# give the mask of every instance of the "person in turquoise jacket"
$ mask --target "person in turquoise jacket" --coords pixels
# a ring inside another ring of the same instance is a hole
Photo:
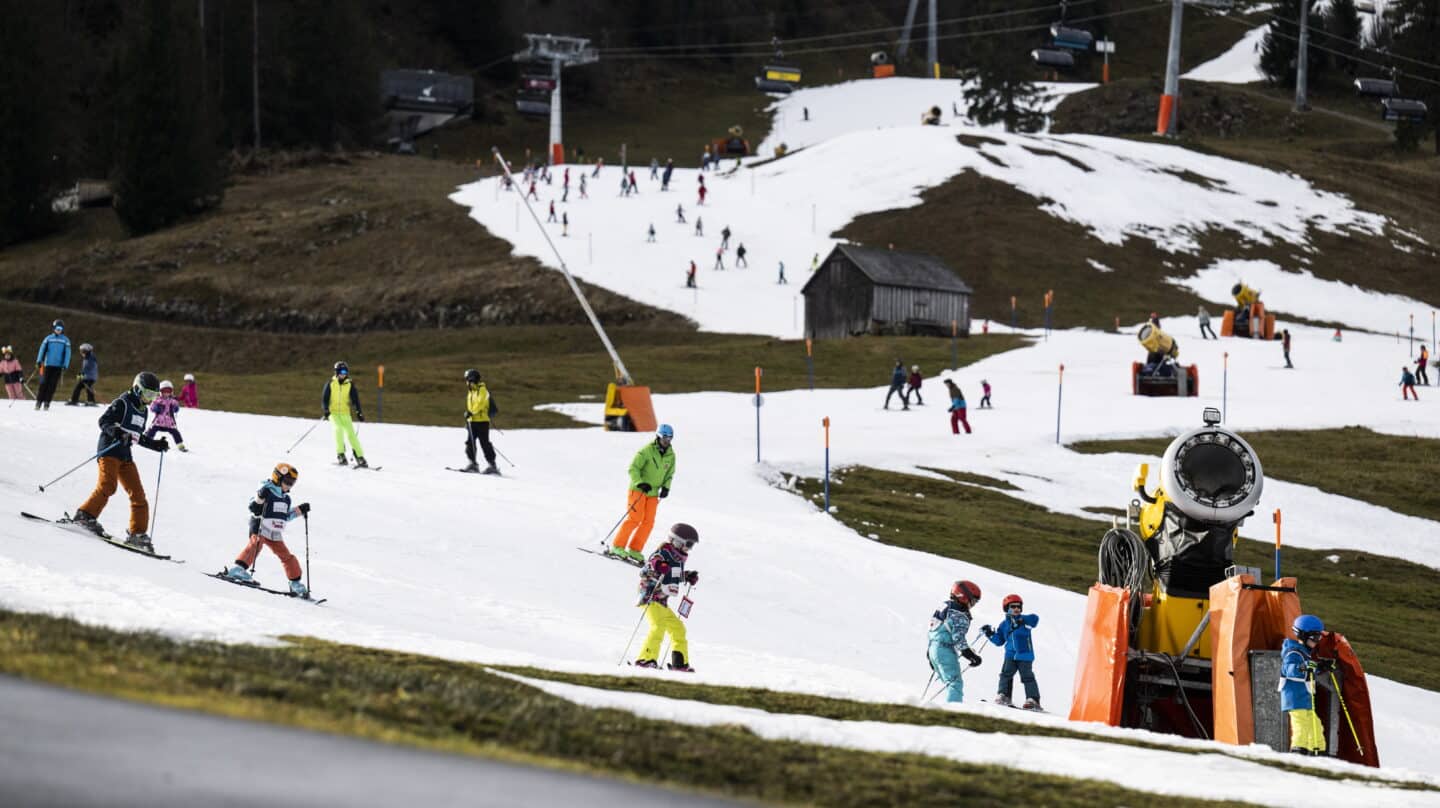
[[[964,691],[963,677],[958,658],[963,657],[974,667],[981,664],[981,657],[970,648],[966,638],[971,622],[970,609],[982,598],[979,586],[970,581],[963,580],[953,583],[949,599],[932,616],[929,627],[927,658],[934,673],[947,688],[947,702],[963,703]]]
[[[1320,756],[1325,754],[1326,741],[1324,728],[1315,710],[1315,674],[1331,672],[1335,669],[1333,659],[1313,659],[1313,654],[1324,633],[1324,623],[1315,615],[1299,615],[1291,625],[1296,639],[1286,639],[1282,646],[1279,688],[1281,693],[1281,708],[1289,717],[1291,729],[1291,751],[1303,755]]]
[[[65,327],[62,320],[56,319],[52,325],[52,331],[41,343],[35,363],[41,376],[41,383],[36,394],[35,410],[48,409],[53,399],[63,371],[68,369],[71,359],[71,343],[64,333]]]
[[[981,631],[994,645],[1005,647],[1005,658],[1000,675],[995,703],[1011,707],[1014,675],[1019,674],[1026,694],[1023,709],[1040,710],[1040,695],[1037,682],[1033,672],[1034,649],[1030,630],[1038,625],[1038,615],[1023,614],[1023,602],[1019,594],[1009,594],[1002,603],[1006,618],[998,627],[982,626]]]

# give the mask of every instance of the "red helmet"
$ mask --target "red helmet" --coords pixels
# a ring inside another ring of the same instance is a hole
[[[1023,606],[1023,599],[1017,594],[1009,594],[1002,600],[1002,609],[1007,610],[1013,604],[1019,604]]]
[[[952,586],[950,594],[951,598],[967,605],[972,606],[980,601],[982,594],[978,585],[973,582],[966,580],[961,580],[955,582]]]

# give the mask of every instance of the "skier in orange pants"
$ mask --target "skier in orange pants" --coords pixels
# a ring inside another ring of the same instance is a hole
[[[638,450],[629,467],[630,484],[627,501],[627,514],[607,552],[611,555],[639,564],[645,561],[643,550],[653,526],[659,500],[668,496],[675,469],[675,454],[671,446],[674,431],[669,424],[662,424],[657,431],[655,440]]]

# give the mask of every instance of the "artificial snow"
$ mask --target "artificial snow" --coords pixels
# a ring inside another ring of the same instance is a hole
[[[1224,53],[1181,75],[1183,79],[1221,83],[1246,84],[1264,80],[1264,76],[1259,67],[1260,47],[1269,25],[1262,25],[1246,32],[1240,40]]]

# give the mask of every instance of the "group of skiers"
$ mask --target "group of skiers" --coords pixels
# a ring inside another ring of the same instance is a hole
[[[35,410],[49,410],[64,374],[70,368],[73,358],[71,341],[66,334],[63,320],[57,319],[52,322],[51,332],[42,339],[35,362],[35,374],[41,378],[39,387],[33,394]],[[79,406],[83,392],[86,406],[99,406],[94,387],[99,378],[99,360],[91,343],[82,343],[78,349],[80,353],[80,367],[75,384],[66,406]],[[30,392],[23,367],[12,345],[0,347],[0,378],[4,382],[7,398],[13,401],[22,399]],[[178,404],[198,408],[198,392],[193,374],[185,374],[185,385],[178,398]],[[162,383],[174,392],[172,384],[167,381]]]
[[[953,582],[948,599],[932,615],[929,628],[927,658],[931,666],[933,678],[938,679],[947,692],[947,701],[959,703],[964,701],[964,680],[960,660],[964,659],[970,668],[979,666],[983,658],[969,644],[982,634],[992,645],[1005,647],[1003,666],[999,675],[994,703],[1012,707],[1014,677],[1019,674],[1026,696],[1022,709],[1040,710],[1040,693],[1033,669],[1035,655],[1031,632],[1039,623],[1038,615],[1024,613],[1023,599],[1017,594],[1009,594],[1002,601],[1003,618],[997,626],[983,625],[974,637],[968,637],[972,620],[972,611],[981,600],[982,594],[979,585],[967,580]]]
[[[891,398],[898,393],[902,404],[902,410],[906,411],[910,410],[910,400],[912,395],[918,407],[924,405],[921,393],[923,378],[918,365],[911,365],[907,375],[903,360],[897,358],[892,369],[890,383],[882,409],[888,410]],[[967,404],[964,394],[953,379],[947,378],[943,380],[950,398],[950,405],[948,409],[952,434],[959,434],[962,425],[966,434],[972,433],[967,414]],[[983,396],[979,408],[992,408],[991,400],[992,388],[988,380],[981,379]]]

